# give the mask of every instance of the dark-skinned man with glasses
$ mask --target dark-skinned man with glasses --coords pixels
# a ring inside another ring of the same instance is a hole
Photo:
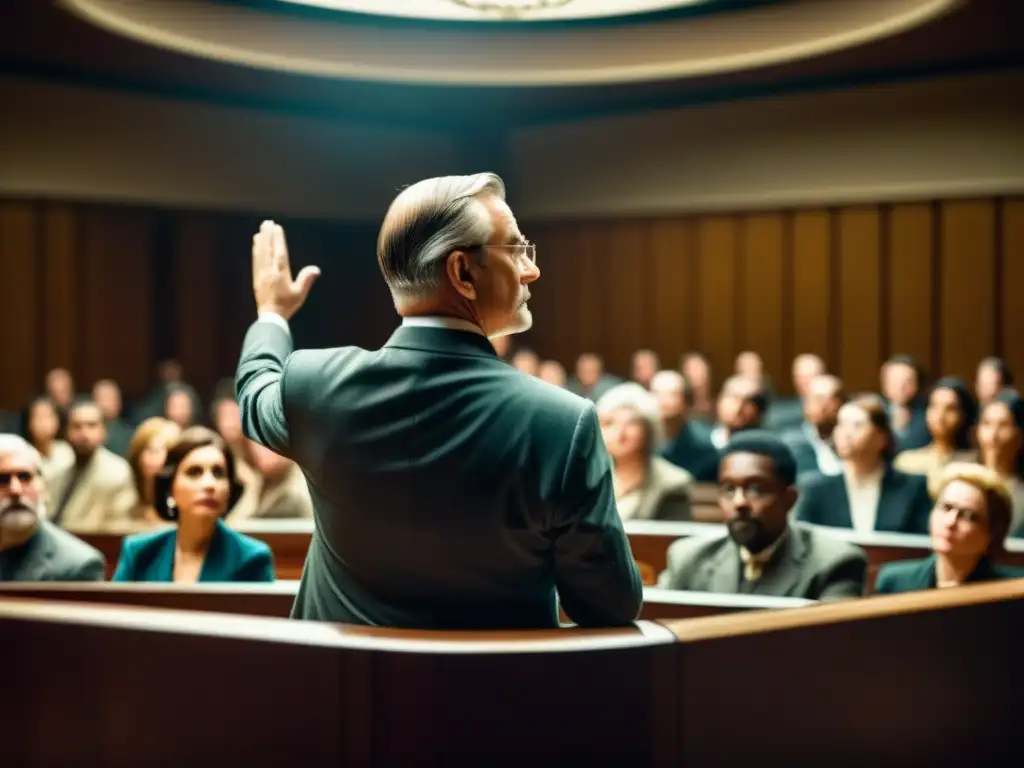
[[[0,581],[90,581],[103,580],[105,571],[104,559],[100,552],[47,521],[45,511],[47,496],[46,484],[41,472],[41,459],[37,451],[22,438],[12,434],[0,434]]]
[[[867,565],[866,556],[860,549],[816,529],[790,521],[790,512],[797,500],[796,463],[790,448],[778,437],[764,430],[752,430],[734,434],[720,452],[719,475],[719,502],[727,525],[722,535],[689,537],[673,542],[668,553],[668,566],[658,580],[662,588],[734,594],[751,594],[821,600],[861,596],[864,589]]]

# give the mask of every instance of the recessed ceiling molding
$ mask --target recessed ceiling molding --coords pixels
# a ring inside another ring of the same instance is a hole
[[[487,6],[518,6],[523,9],[516,20],[533,21],[562,21],[611,18],[655,13],[702,5],[718,4],[721,0],[557,0],[546,8],[540,0],[436,0],[277,0],[282,3],[377,16],[439,21],[503,23],[509,20],[496,10],[487,11]]]
[[[605,27],[538,27],[535,33],[503,31],[500,25],[469,25],[455,29],[383,28],[322,22],[201,0],[141,3],[136,0],[58,0],[64,7],[101,28],[151,45],[189,55],[250,67],[323,77],[414,84],[506,86],[553,86],[609,84],[697,77],[770,66],[826,54],[905,32],[948,12],[964,0],[798,0],[735,13]]]

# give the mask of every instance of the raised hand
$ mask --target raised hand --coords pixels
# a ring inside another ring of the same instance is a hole
[[[283,228],[272,221],[263,221],[259,232],[253,237],[252,254],[253,288],[258,311],[276,313],[289,320],[303,305],[313,284],[320,274],[319,267],[311,266],[304,267],[293,281]]]

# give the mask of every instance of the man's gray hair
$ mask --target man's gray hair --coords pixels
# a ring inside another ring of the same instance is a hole
[[[485,245],[492,235],[492,222],[481,200],[490,197],[505,199],[505,185],[501,178],[492,172],[466,176],[451,176],[426,179],[404,189],[391,204],[381,227],[377,247],[378,263],[397,307],[403,302],[430,296],[441,286],[445,258],[457,249],[473,249]]]
[[[41,473],[42,469],[42,458],[38,450],[27,441],[19,435],[8,433],[0,433],[0,455],[9,454],[21,454],[29,456],[35,465],[36,471]]]
[[[596,406],[597,414],[608,413],[624,407],[635,411],[644,427],[645,435],[644,456],[648,462],[665,441],[664,431],[657,399],[641,385],[634,382],[626,382],[613,387],[598,399]]]

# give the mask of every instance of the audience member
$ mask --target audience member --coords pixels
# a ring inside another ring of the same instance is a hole
[[[565,368],[558,362],[554,360],[547,360],[541,363],[538,373],[538,376],[541,380],[560,388],[565,388],[567,385],[567,376]]]
[[[104,578],[105,562],[101,553],[72,535],[61,530],[46,520],[47,483],[42,471],[42,460],[37,450],[21,437],[11,434],[0,434],[0,581],[98,581]]]
[[[716,400],[713,385],[712,372],[710,362],[707,357],[698,352],[690,352],[683,355],[681,361],[680,370],[692,393],[693,402],[690,408],[690,419],[696,421],[710,423],[714,421],[716,412]]]
[[[717,421],[710,434],[710,439],[715,448],[719,450],[724,447],[733,434],[749,429],[760,428],[767,404],[760,381],[739,375],[735,375],[726,380],[719,395],[717,406]]]
[[[532,350],[527,348],[519,348],[513,355],[510,360],[510,365],[528,375],[536,377],[539,374],[540,360],[539,356]]]
[[[691,489],[694,477],[688,472],[673,465],[654,453],[661,442],[661,424],[657,401],[641,384],[630,382],[615,386],[602,396],[596,405],[603,439],[612,460],[615,496],[619,515],[624,519],[652,519],[691,520]]]
[[[938,488],[937,501],[931,513],[929,525],[933,554],[927,558],[886,563],[879,570],[875,593],[882,594],[947,587],[982,581],[1017,577],[1024,575],[996,565],[993,560],[1002,550],[1012,514],[1012,498],[996,472],[974,464],[953,462],[944,467]]]
[[[782,439],[766,431],[752,430],[733,435],[723,450],[719,467],[719,504],[725,516],[727,533],[719,536],[692,536],[672,543],[668,553],[668,566],[659,579],[659,586],[672,589],[798,597],[818,600],[861,596],[864,589],[867,565],[866,556],[857,547],[829,537],[827,533],[788,521],[790,512],[798,498],[795,458]]]
[[[933,498],[937,495],[943,471],[946,465],[955,461],[971,461],[975,459],[971,443],[977,417],[977,406],[967,386],[961,379],[954,377],[945,377],[937,381],[929,395],[926,413],[926,423],[932,442],[926,447],[899,452],[892,466],[906,473],[925,475],[928,479],[929,491]]]
[[[907,533],[926,533],[931,504],[924,476],[904,474],[891,466],[895,451],[895,442],[883,401],[875,395],[862,395],[852,399],[840,408],[834,435],[836,450],[844,465],[844,473],[838,476],[813,476],[804,485],[797,511],[797,519],[820,525],[850,528],[860,531],[893,531]]]
[[[816,355],[806,353],[796,356],[792,366],[792,379],[796,397],[774,398],[769,406],[765,420],[767,428],[780,433],[799,427],[804,420],[806,408],[805,404],[811,382],[817,377],[826,374],[825,362]]]
[[[187,385],[181,384],[168,385],[166,399],[164,406],[163,417],[177,424],[180,428],[184,429],[195,424],[198,414],[195,406],[197,396],[193,389]]]
[[[842,381],[835,376],[824,374],[814,378],[807,387],[803,400],[804,420],[798,427],[784,432],[781,436],[793,452],[797,462],[798,478],[800,482],[815,474],[838,475],[842,473],[842,462],[835,450],[833,436],[839,411],[846,399]]]
[[[498,358],[507,362],[512,352],[512,340],[511,336],[503,336],[490,339],[492,345]]]
[[[175,527],[156,532],[135,534],[124,539],[113,581],[148,581],[181,583],[210,582],[268,582],[274,580],[273,556],[267,545],[230,529],[222,520],[240,498],[242,490],[236,479],[231,450],[219,435],[203,427],[194,427],[182,431],[177,440],[168,447],[166,461],[155,483],[155,509],[162,519],[176,523]]]
[[[645,388],[649,389],[654,376],[660,368],[660,361],[658,355],[653,351],[649,349],[642,349],[635,352],[632,357],[631,366],[631,377],[632,381],[639,384]]]
[[[111,379],[102,379],[94,383],[92,397],[102,412],[107,432],[106,447],[119,456],[127,457],[129,443],[134,432],[133,428],[122,416],[123,407],[122,392],[116,382]]]
[[[571,392],[596,402],[607,391],[618,384],[623,383],[619,379],[604,372],[604,364],[602,358],[595,354],[585,352],[578,357],[574,376],[570,378],[567,387]]]
[[[137,496],[137,502],[130,514],[129,526],[133,528],[146,528],[158,526],[163,522],[157,513],[155,503],[155,481],[165,462],[168,446],[179,437],[180,429],[177,424],[161,417],[149,417],[137,428],[129,444],[128,462],[132,472],[133,482]]]
[[[978,403],[983,406],[993,399],[997,393],[1014,385],[1013,373],[1005,361],[998,357],[987,357],[980,362],[976,372],[975,393]]]
[[[676,440],[684,426],[689,422],[689,412],[692,405],[692,394],[685,379],[676,371],[667,369],[657,372],[651,379],[650,390],[657,400],[661,416],[662,431],[666,442],[670,444]],[[704,438],[709,440],[710,429],[703,422],[694,422],[693,426]]]
[[[1021,446],[1024,441],[1024,399],[1014,391],[1003,390],[996,394],[982,409],[976,432],[980,460],[983,465],[996,472],[1010,492],[1013,499],[1013,513],[1010,528],[1010,537],[1024,536],[1024,451]]]
[[[71,408],[68,417],[68,440],[75,454],[75,461],[73,465],[54,473],[50,481],[54,508],[51,518],[52,523],[74,532],[86,532],[122,529],[129,522],[132,510],[137,502],[130,468],[126,460],[103,447],[106,437],[104,422],[99,408],[92,400],[78,400]]]
[[[235,525],[249,519],[280,519],[313,518],[312,504],[305,478],[300,468],[294,462],[255,442],[248,440],[248,454],[254,470],[250,494],[250,485],[246,487],[241,499],[227,518],[228,524]]]
[[[27,409],[25,424],[25,436],[40,455],[42,474],[49,480],[74,464],[75,459],[74,452],[67,442],[59,438],[61,426],[61,413],[49,396],[43,395],[32,401]]]
[[[931,442],[927,427],[922,391],[924,376],[922,366],[910,355],[895,355],[883,364],[881,371],[881,383],[882,395],[886,399],[890,424],[898,452],[924,447]]]
[[[46,375],[44,385],[44,392],[59,410],[63,414],[69,410],[76,398],[76,392],[73,377],[67,369],[58,367],[50,370]]]

